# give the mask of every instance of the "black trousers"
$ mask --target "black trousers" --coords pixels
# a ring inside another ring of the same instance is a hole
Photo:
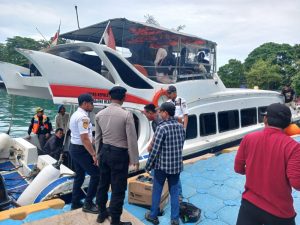
[[[111,186],[111,199],[109,207],[110,213],[112,219],[111,224],[119,224],[122,212],[125,195],[125,192],[127,188],[128,169],[129,165],[129,160],[128,149],[120,148],[105,144],[103,144],[100,152],[99,157],[100,179],[97,194],[97,203],[99,207],[100,212],[98,213],[104,215],[106,212],[106,205],[108,198],[108,192],[110,184]]]
[[[95,197],[97,190],[97,186],[99,182],[99,168],[93,164],[93,160],[91,156],[87,150],[82,145],[78,145],[70,144],[70,147],[69,152],[73,163],[75,174],[73,186],[72,197],[72,204],[78,205],[80,201],[82,196],[82,192],[81,187],[84,181],[85,177],[85,173],[86,173],[90,176],[90,180],[85,201],[89,203],[92,203],[94,197]]]
[[[295,225],[295,217],[289,218],[280,218],[269,213],[259,208],[245,199],[242,199],[242,200],[238,216],[236,225]]]

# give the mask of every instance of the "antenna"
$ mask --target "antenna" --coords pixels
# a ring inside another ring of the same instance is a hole
[[[80,29],[78,16],[77,5],[75,5],[75,8],[77,20],[78,29]]]
[[[50,41],[47,40],[44,36],[39,30],[36,26],[36,29],[38,32],[49,45],[51,44]]]

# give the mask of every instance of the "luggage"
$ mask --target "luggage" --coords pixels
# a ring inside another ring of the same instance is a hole
[[[198,208],[192,204],[187,202],[181,202],[180,205],[180,217],[183,223],[193,223],[197,222],[200,218],[201,214],[201,209]]]

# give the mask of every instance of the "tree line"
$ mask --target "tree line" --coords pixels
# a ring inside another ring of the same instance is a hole
[[[219,68],[218,74],[224,83],[226,87],[236,88],[243,87],[252,88],[257,85],[260,89],[269,90],[279,90],[286,84],[291,84],[297,93],[300,93],[300,43],[293,46],[286,44],[279,44],[270,42],[262,45],[254,49],[248,56],[243,63],[241,61],[234,59],[230,59],[227,64]]]

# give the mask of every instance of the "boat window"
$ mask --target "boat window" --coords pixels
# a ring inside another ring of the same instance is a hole
[[[205,113],[200,115],[200,136],[205,136],[209,135],[217,133],[216,132],[216,114],[214,113]]]
[[[223,132],[231,130],[238,129],[239,127],[239,114],[238,110],[232,110],[230,111],[226,111],[220,112],[219,111],[218,116],[219,132]]]
[[[258,122],[261,123],[263,122],[263,117],[265,116],[261,115],[262,112],[266,112],[267,108],[267,106],[262,106],[264,107],[258,107]]]
[[[252,125],[257,124],[257,109],[255,108],[249,108],[247,109],[242,109],[241,112],[241,126],[244,127]]]
[[[196,138],[197,136],[197,119],[196,115],[189,115],[188,118],[188,123],[186,131],[186,140]]]
[[[113,83],[115,83],[112,77],[109,73],[107,69],[103,66],[103,62],[102,61],[99,57],[91,48],[87,47],[82,47],[74,46],[73,48],[69,47],[63,48],[59,48],[59,52],[58,50],[54,51],[49,50],[48,53],[59,56],[66,59],[79,64],[83,66],[92,70],[100,75],[101,75]]]
[[[142,44],[133,44],[129,45],[131,56],[126,58],[140,73],[157,82],[168,84],[182,81],[198,79],[213,79],[213,74],[215,71],[215,50],[213,45],[209,47],[204,44],[196,44],[190,43],[180,44],[180,38],[178,41],[174,41],[173,45],[153,45],[146,42]]]
[[[153,87],[144,80],[138,75],[130,68],[119,58],[110,52],[104,51],[104,52],[117,71],[119,75],[123,82],[124,82],[131,87],[135,88],[144,89],[152,89]]]

